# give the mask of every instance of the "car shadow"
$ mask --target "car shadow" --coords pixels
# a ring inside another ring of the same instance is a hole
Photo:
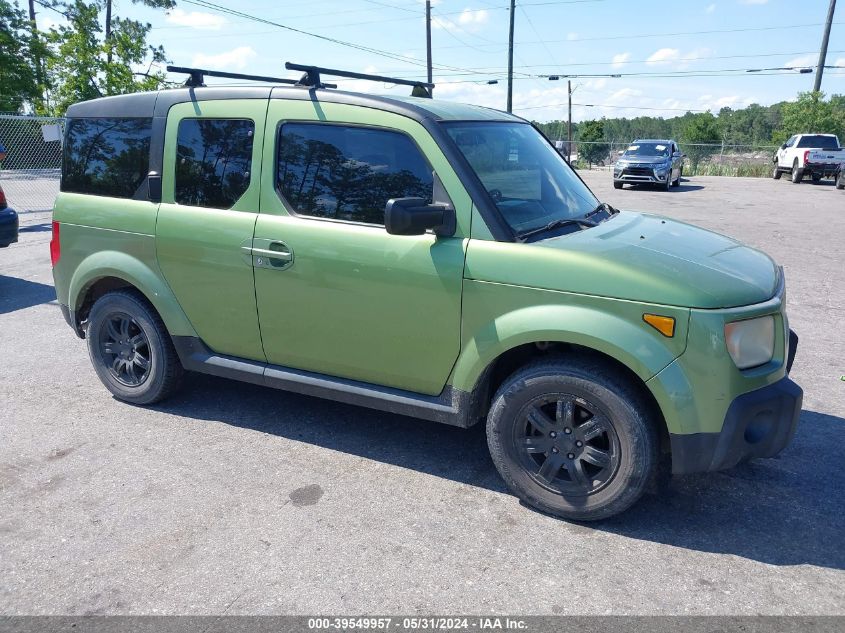
[[[56,300],[55,288],[51,285],[29,281],[15,277],[0,275],[0,314],[8,313]]]
[[[625,189],[632,191],[646,191],[653,192],[657,191],[664,192],[666,188],[650,184],[626,184]],[[673,187],[669,193],[676,192],[688,192],[701,190],[706,188],[702,185],[689,184],[686,180],[682,180],[681,184],[677,187]]]
[[[585,524],[585,528],[701,552],[730,554],[774,565],[806,564],[845,570],[845,518],[842,509],[845,498],[845,470],[841,466],[841,457],[845,452],[845,418],[804,410],[793,442],[778,458],[754,461],[724,472],[674,477],[663,484],[656,482],[633,508],[614,518],[597,523]],[[186,389],[156,409],[187,417],[223,423],[307,443],[498,492],[508,492],[489,458],[483,425],[462,429],[198,374],[188,374]]]
[[[28,225],[22,225],[19,229],[19,233],[40,232],[47,232],[52,230],[52,222],[47,222],[43,223]]]

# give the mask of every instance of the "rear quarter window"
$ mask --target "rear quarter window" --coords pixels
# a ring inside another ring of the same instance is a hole
[[[149,161],[152,118],[81,118],[69,120],[63,155],[61,191],[121,198],[133,198],[149,172]]]
[[[839,145],[835,137],[819,135],[806,135],[800,138],[798,145],[799,148],[812,148],[830,150],[839,148]]]

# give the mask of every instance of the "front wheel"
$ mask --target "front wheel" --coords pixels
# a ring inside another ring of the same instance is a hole
[[[658,440],[656,428],[641,397],[625,376],[599,362],[562,358],[532,364],[513,374],[499,389],[493,401],[487,422],[488,445],[495,465],[510,489],[526,503],[540,510],[563,518],[586,521],[603,519],[622,512],[638,500],[655,471],[658,459]]]
[[[622,182],[614,181],[613,185],[615,189],[621,189],[623,188],[623,184]]]
[[[777,163],[775,163],[773,170],[772,177],[773,179],[778,180],[781,178],[782,174]]]
[[[171,339],[160,317],[142,296],[133,291],[121,290],[105,294],[97,300],[90,313],[87,337],[89,354],[96,373],[103,383],[118,399],[135,404],[145,405],[161,401],[175,391],[179,384],[183,371]]]

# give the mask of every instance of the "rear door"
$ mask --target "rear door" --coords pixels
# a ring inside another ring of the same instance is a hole
[[[256,360],[264,360],[257,318],[253,272],[249,250],[259,209],[260,171],[267,100],[200,101],[174,105],[168,113],[162,181],[162,200],[157,217],[156,247],[159,266],[200,338],[215,352]]]
[[[254,257],[258,308],[265,354],[270,363],[427,394],[440,393],[460,350],[462,279],[471,208],[467,194],[435,142],[419,123],[400,115],[352,105],[271,99],[268,112],[261,210],[254,235],[257,252],[279,252],[279,257]],[[389,235],[384,228],[384,207],[389,198],[412,196],[432,199],[432,171],[440,176],[457,212],[458,228],[455,237]]]

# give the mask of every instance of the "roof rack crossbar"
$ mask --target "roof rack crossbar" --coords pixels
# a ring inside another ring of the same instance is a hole
[[[217,71],[186,67],[172,66],[168,65],[166,68],[168,72],[189,74],[189,79],[183,84],[187,87],[199,87],[204,86],[204,76],[234,79],[266,82],[270,83],[296,85],[300,82],[291,79],[254,75]]]
[[[414,87],[413,96],[422,96],[431,98],[434,84],[425,82],[349,71],[285,62],[285,69],[300,71],[305,73],[298,83],[311,87],[326,87],[330,85],[321,83],[321,75],[328,75],[332,76],[366,80],[410,86]]]

